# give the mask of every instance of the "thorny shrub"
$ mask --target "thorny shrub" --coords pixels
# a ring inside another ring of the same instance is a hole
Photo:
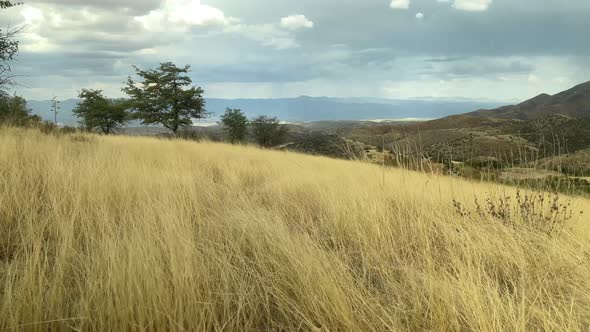
[[[475,208],[470,209],[456,199],[453,199],[453,206],[456,213],[463,217],[475,216],[485,220],[493,219],[512,227],[523,227],[543,232],[549,235],[555,235],[560,233],[574,217],[574,212],[570,200],[564,199],[557,193],[549,194],[545,193],[523,192],[519,189],[514,197],[505,195],[498,196],[488,196],[482,203],[475,197],[474,204]]]

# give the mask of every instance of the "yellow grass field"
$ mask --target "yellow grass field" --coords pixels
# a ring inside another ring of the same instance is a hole
[[[586,331],[590,330],[590,205],[589,199],[560,197],[559,204],[573,212],[563,232],[549,234],[527,225],[524,214],[515,212],[506,224],[490,215],[459,213],[453,199],[468,211],[475,212],[475,198],[499,203],[504,196],[516,197],[516,189],[371,165],[247,147],[145,138],[43,135],[39,132],[0,128],[0,330],[161,331]]]

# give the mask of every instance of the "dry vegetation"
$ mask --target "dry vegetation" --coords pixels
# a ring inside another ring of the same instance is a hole
[[[553,205],[536,203],[532,208],[502,208],[501,221],[496,215],[508,196],[516,197],[516,189],[379,167],[368,164],[218,144],[138,138],[77,135],[55,136],[15,129],[0,130],[0,329],[33,330],[73,330],[322,331],[526,331],[581,331],[590,329],[590,228],[584,221],[590,213],[590,200],[560,196],[559,202],[568,209],[559,232],[545,232],[528,221],[536,215],[552,216]],[[520,191],[518,202],[537,195]],[[486,203],[486,212],[476,205],[475,197]]]

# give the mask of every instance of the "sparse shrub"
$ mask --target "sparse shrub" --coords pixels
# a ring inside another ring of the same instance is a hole
[[[549,194],[541,192],[536,193],[517,190],[515,197],[504,195],[497,197],[489,196],[482,202],[476,198],[474,201],[475,208],[472,210],[454,198],[452,203],[456,213],[463,217],[476,217],[486,220],[491,219],[496,220],[508,226],[515,227],[523,227],[543,232],[549,235],[555,235],[561,232],[574,217],[574,212],[572,208],[570,200],[565,200],[557,193]]]
[[[276,117],[260,116],[251,121],[252,129],[252,134],[255,141],[262,147],[268,148],[276,146],[282,144],[288,132],[288,128],[284,125],[280,124],[279,120]]]
[[[79,128],[69,126],[65,126],[61,128],[60,131],[63,134],[73,134],[78,133],[83,131]]]
[[[536,178],[519,180],[511,179],[501,179],[501,182],[506,184],[529,188],[542,191],[558,192],[567,194],[576,195],[587,193],[590,193],[590,186],[586,180],[574,177],[566,176],[549,176],[542,178]]]
[[[365,151],[366,145],[362,143],[339,137],[338,135],[319,132],[311,132],[298,138],[289,146],[289,150],[310,154],[326,156],[336,158],[355,160],[367,160],[367,154]]]
[[[177,133],[176,138],[187,140],[199,141],[203,141],[203,140],[207,141],[212,140],[207,134],[198,129],[194,128],[183,128],[185,129],[180,129]],[[175,136],[169,135],[165,136],[167,137],[172,138]]]
[[[52,122],[48,121],[45,121],[38,124],[37,127],[42,133],[47,134],[53,134],[60,129],[59,128],[59,127]]]
[[[29,127],[34,126],[42,121],[40,117],[36,115],[32,115],[25,99],[19,96],[8,96],[0,94],[0,124],[22,127]]]

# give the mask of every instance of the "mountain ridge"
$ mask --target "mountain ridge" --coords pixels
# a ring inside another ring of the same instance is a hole
[[[504,106],[493,109],[483,109],[473,112],[465,114],[469,116],[490,117],[504,119],[531,120],[536,120],[553,115],[563,115],[578,118],[585,118],[590,117],[590,81],[576,85],[569,89],[553,95],[543,93],[519,104]]]

